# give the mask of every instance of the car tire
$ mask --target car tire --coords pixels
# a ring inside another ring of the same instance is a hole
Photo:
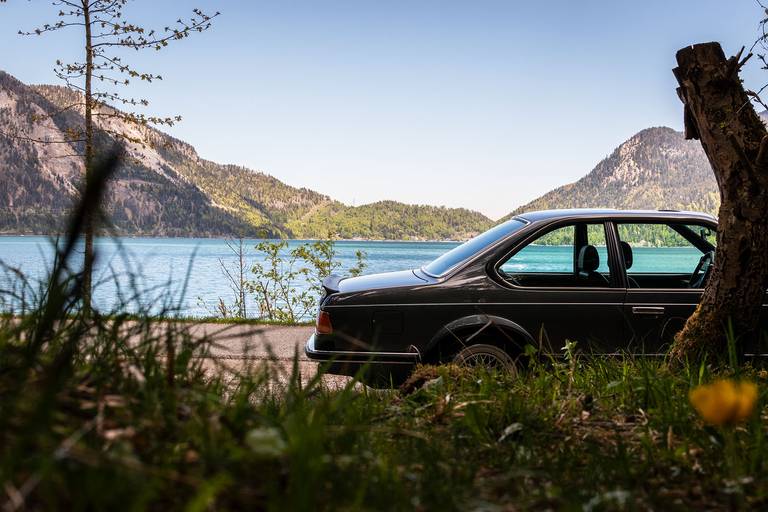
[[[510,373],[517,374],[517,366],[514,359],[508,353],[502,349],[493,345],[485,344],[476,344],[465,347],[456,354],[453,359],[453,363],[462,366],[482,366],[491,369],[501,369]]]

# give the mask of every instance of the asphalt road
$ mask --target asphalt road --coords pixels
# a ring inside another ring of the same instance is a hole
[[[190,332],[196,336],[208,336],[213,342],[212,356],[221,359],[266,359],[275,358],[281,360],[292,360],[296,352],[303,361],[309,361],[304,354],[304,345],[314,330],[314,326],[251,325],[243,324],[226,324],[202,323],[190,326]]]
[[[317,374],[318,364],[308,359],[304,353],[304,345],[314,330],[314,326],[291,326],[200,323],[188,327],[191,334],[196,337],[208,337],[213,342],[210,361],[205,365],[212,369],[240,371],[254,365],[271,361],[279,367],[278,376],[279,380],[285,380],[290,373],[295,355],[299,356],[299,370],[304,383]],[[331,387],[345,385],[350,379],[345,377],[325,375],[322,382]]]

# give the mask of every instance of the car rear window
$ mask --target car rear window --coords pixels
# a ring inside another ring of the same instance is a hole
[[[438,277],[444,275],[461,263],[479,252],[491,246],[500,240],[515,232],[527,224],[524,221],[516,218],[510,220],[498,225],[445,253],[422,268],[423,271],[430,275]]]

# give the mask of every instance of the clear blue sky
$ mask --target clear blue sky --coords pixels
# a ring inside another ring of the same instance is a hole
[[[236,163],[268,173],[294,186],[306,186],[354,205],[383,199],[471,208],[496,218],[554,187],[580,178],[621,142],[645,127],[664,125],[680,129],[682,115],[671,70],[676,50],[690,43],[719,40],[729,54],[754,41],[762,12],[754,0],[534,1],[308,1],[304,2],[134,0],[127,9],[128,17],[151,26],[165,26],[194,7],[223,12],[210,31],[181,42],[164,51],[130,55],[142,69],[163,73],[165,81],[134,92],[151,100],[154,113],[183,115],[184,121],[169,132],[193,144],[203,157],[222,163]],[[80,44],[78,32],[35,38],[16,36],[18,29],[55,19],[57,9],[44,0],[12,0],[0,6],[0,67],[28,83],[54,83],[53,60],[76,55]],[[768,79],[754,60],[744,74],[748,86],[757,88]]]

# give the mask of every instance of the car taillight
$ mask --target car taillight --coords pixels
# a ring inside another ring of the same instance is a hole
[[[329,313],[325,311],[320,310],[317,317],[316,326],[316,332],[319,334],[332,334],[333,330]]]

